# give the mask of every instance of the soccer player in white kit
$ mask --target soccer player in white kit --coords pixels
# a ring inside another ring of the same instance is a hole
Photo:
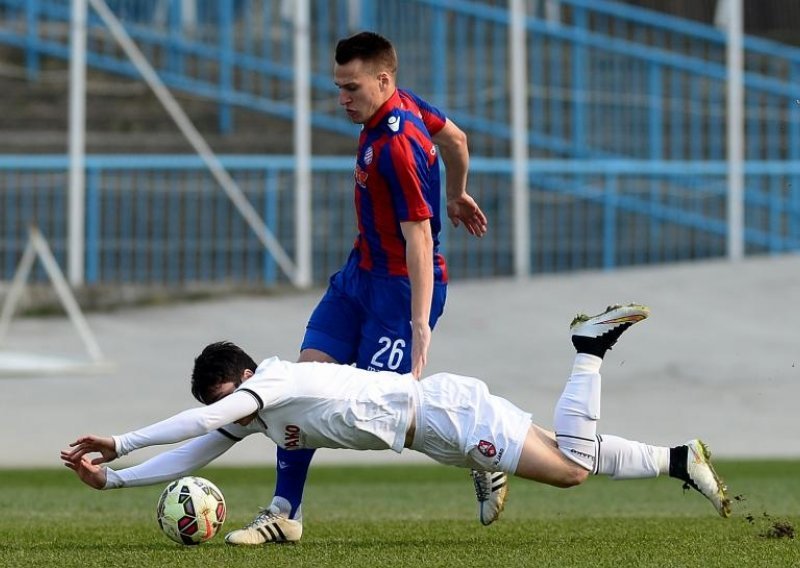
[[[261,432],[283,448],[345,448],[359,450],[417,450],[444,464],[486,471],[498,471],[560,487],[572,487],[585,481],[590,474],[608,475],[617,480],[670,475],[707,497],[721,516],[728,517],[732,508],[724,486],[711,465],[709,450],[699,439],[669,448],[650,445],[596,432],[600,408],[600,368],[604,354],[627,328],[648,316],[650,310],[638,304],[614,305],[596,316],[578,315],[571,324],[572,340],[577,352],[570,377],[555,407],[553,432],[531,423],[531,415],[505,399],[490,394],[484,381],[444,372],[416,381],[411,374],[367,371],[334,363],[292,363],[272,357],[257,365],[246,353],[229,341],[211,344],[197,357],[192,377],[192,394],[206,406],[190,409],[158,423],[118,436],[82,436],[60,455],[65,464],[92,488],[105,489],[162,483],[187,474],[211,462],[244,437]],[[186,440],[190,442],[121,471],[100,465],[137,449]],[[253,535],[254,542],[264,542],[264,535]],[[254,530],[266,530],[255,520]],[[238,532],[236,544],[241,544],[242,532]],[[276,535],[289,541],[292,535]],[[91,452],[102,454],[92,460]]]

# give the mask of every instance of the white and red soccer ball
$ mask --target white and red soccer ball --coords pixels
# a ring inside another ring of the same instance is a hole
[[[226,504],[221,491],[211,482],[201,477],[187,476],[172,482],[165,488],[159,499],[157,509],[157,520],[162,531],[172,540],[183,545],[195,545],[209,540],[215,535],[224,522],[226,515]]]

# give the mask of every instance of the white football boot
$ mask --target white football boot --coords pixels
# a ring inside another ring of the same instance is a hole
[[[488,526],[498,519],[504,507],[508,491],[508,479],[506,474],[502,472],[488,472],[472,470],[471,473],[473,479],[478,505],[478,517],[482,525]]]
[[[570,328],[573,344],[578,352],[592,354],[602,358],[607,350],[615,344],[621,334],[632,325],[647,318],[650,312],[646,306],[632,303],[625,305],[614,305],[607,307],[605,311],[593,316],[579,314],[571,321]]]
[[[711,454],[707,446],[700,439],[693,439],[684,444],[688,449],[685,476],[683,480],[685,489],[694,488],[709,500],[720,515],[726,518],[731,515],[731,502],[727,494],[727,488],[718,475],[710,462]]]
[[[272,543],[288,543],[297,542],[301,539],[303,526],[302,521],[290,519],[286,516],[280,513],[276,507],[269,507],[260,511],[253,521],[241,529],[232,531],[225,536],[225,542],[230,545],[238,545],[251,546]]]

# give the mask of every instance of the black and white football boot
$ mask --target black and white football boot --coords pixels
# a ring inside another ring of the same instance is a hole
[[[571,321],[570,328],[573,344],[577,352],[590,354],[602,358],[605,354],[617,341],[622,333],[634,324],[647,318],[650,312],[646,306],[632,303],[631,304],[610,306],[602,313],[592,316],[584,314],[579,314]]]
[[[719,515],[725,518],[729,517],[732,511],[731,501],[727,493],[727,488],[715,470],[711,462],[711,453],[706,444],[698,439],[693,439],[680,446],[670,449],[670,464],[669,475],[684,482],[684,489],[694,488],[710,501]]]
[[[471,473],[475,489],[476,496],[478,503],[478,516],[479,520],[484,526],[488,526],[498,519],[504,507],[508,491],[508,476],[503,472],[489,472],[472,470]]]

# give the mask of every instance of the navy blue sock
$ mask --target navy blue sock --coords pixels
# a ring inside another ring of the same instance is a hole
[[[277,452],[275,497],[284,497],[291,505],[291,512],[288,518],[293,518],[302,502],[304,488],[310,464],[316,450],[307,449],[288,450],[278,447]]]

